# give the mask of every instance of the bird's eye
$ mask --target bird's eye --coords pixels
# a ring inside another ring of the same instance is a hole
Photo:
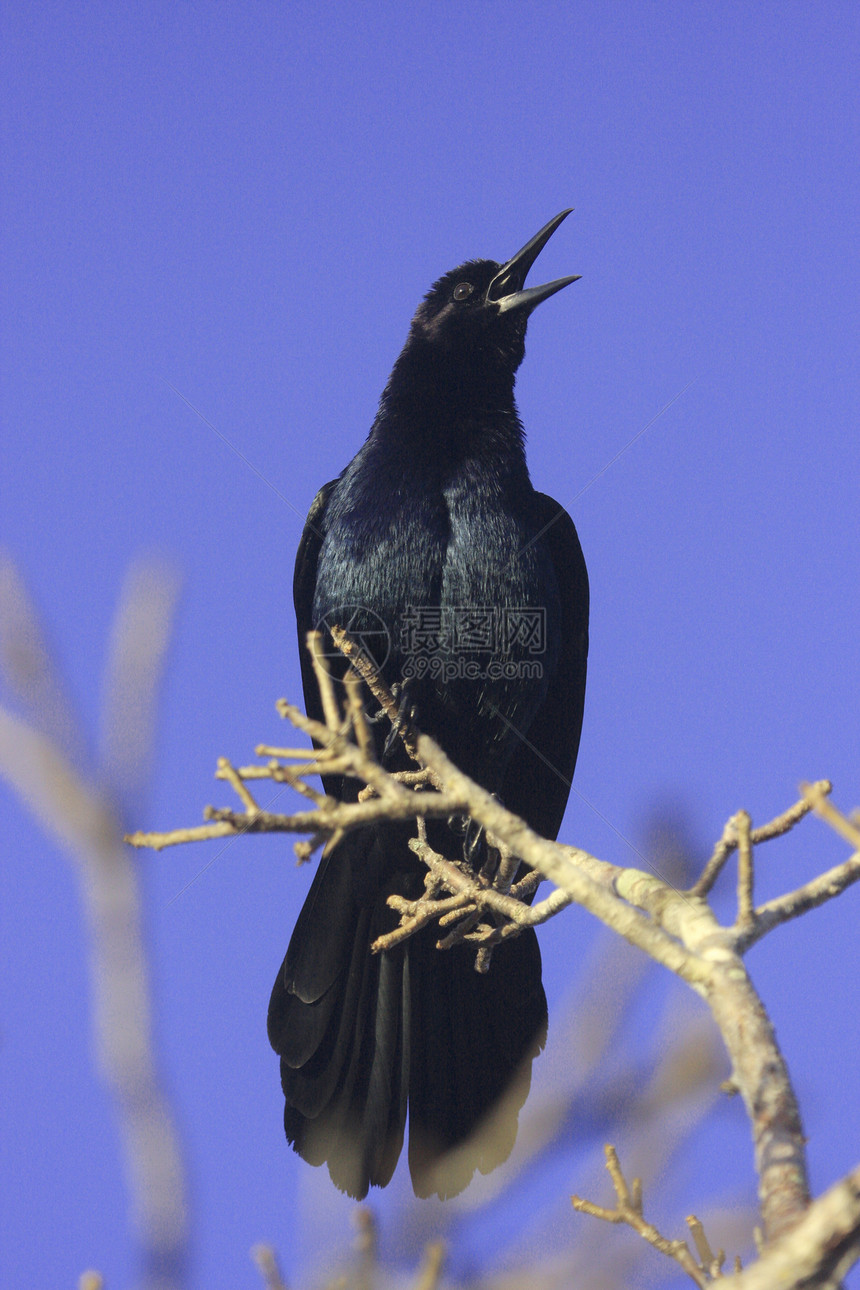
[[[453,297],[455,300],[460,301],[467,299],[472,293],[474,289],[472,284],[467,282],[461,282],[454,288]]]

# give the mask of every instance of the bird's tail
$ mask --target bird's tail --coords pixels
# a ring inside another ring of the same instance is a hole
[[[398,921],[385,902],[390,891],[417,896],[423,886],[420,871],[396,825],[349,836],[321,861],[272,992],[268,1020],[270,1041],[280,1056],[287,1138],[309,1164],[327,1163],[336,1186],[360,1200],[372,1185],[384,1186],[390,1180],[402,1147],[408,1104],[410,1120],[409,1163],[416,1195],[454,1195],[467,1184],[476,1168],[486,1173],[508,1156],[516,1135],[517,1113],[527,1093],[531,1060],[543,1046],[546,1030],[546,1002],[541,984],[539,950],[532,930],[496,949],[488,975],[474,972],[474,949],[437,950],[438,929],[431,925],[391,950],[372,956],[369,945]],[[495,1106],[493,1132],[471,1136]],[[392,854],[403,860],[392,866]]]

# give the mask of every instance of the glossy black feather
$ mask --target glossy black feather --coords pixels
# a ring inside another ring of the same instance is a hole
[[[575,528],[562,507],[531,487],[513,392],[530,309],[559,286],[523,291],[525,273],[548,233],[545,229],[511,262],[469,261],[438,281],[421,304],[385,391],[368,439],[338,479],[324,486],[312,505],[297,555],[294,588],[305,702],[310,715],[321,717],[321,702],[303,641],[309,628],[334,620],[371,644],[389,685],[402,685],[419,727],[434,737],[458,764],[546,836],[555,837],[564,812],[579,743],[585,687],[588,613],[588,580]],[[546,1013],[537,940],[531,931],[497,948],[487,976],[474,972],[474,950],[437,951],[438,929],[432,927],[382,956],[369,954],[371,940],[397,923],[385,900],[393,892],[413,899],[423,888],[423,870],[407,847],[410,828],[387,824],[348,837],[322,858],[272,992],[268,1034],[281,1059],[287,1138],[309,1163],[327,1162],[334,1183],[356,1197],[389,1180],[401,1151],[408,1107],[410,1169],[417,1194],[455,1194],[478,1168],[486,1173],[510,1153],[533,1059],[545,1041]],[[464,643],[438,649],[445,674],[416,673],[414,622],[443,611],[453,617],[478,611],[507,625],[494,655],[509,666],[498,674],[453,674]],[[456,856],[464,843],[452,824],[430,824],[431,844]],[[378,752],[394,770],[407,765],[400,747],[385,750],[386,731],[378,724]],[[354,800],[358,785],[329,776],[325,791]],[[508,630],[518,617],[542,624],[542,639]],[[474,1134],[492,1116],[492,1132]]]

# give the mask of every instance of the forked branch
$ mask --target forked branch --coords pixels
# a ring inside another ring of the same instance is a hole
[[[699,1256],[698,1263],[685,1240],[665,1238],[655,1226],[644,1217],[642,1187],[640,1178],[634,1178],[630,1186],[626,1181],[614,1146],[607,1144],[605,1148],[606,1164],[616,1194],[616,1205],[611,1209],[574,1195],[571,1199],[574,1209],[606,1222],[628,1225],[659,1252],[676,1262],[698,1287],[704,1288],[721,1277],[726,1254],[721,1250],[714,1254],[706,1237],[703,1226],[694,1214],[687,1217],[687,1222]],[[735,1259],[735,1270],[740,1271],[740,1259]]]
[[[371,947],[381,954],[436,920],[441,950],[461,942],[476,946],[478,971],[487,969],[492,948],[576,902],[688,983],[709,1005],[732,1062],[731,1086],[742,1095],[752,1127],[765,1248],[776,1250],[801,1223],[809,1205],[803,1132],[795,1096],[767,1014],[744,967],[742,953],[769,931],[840,893],[860,878],[860,828],[827,800],[832,788],[827,780],[803,787],[801,800],[766,824],[754,827],[745,811],[732,816],[699,880],[688,892],[680,891],[650,872],[613,865],[576,848],[545,840],[454,766],[438,746],[418,730],[350,640],[336,630],[335,638],[350,664],[340,703],[317,641],[309,640],[326,720],[317,722],[282,700],[278,712],[314,741],[315,749],[257,747],[264,764],[238,768],[221,760],[216,775],[233,786],[240,809],[207,809],[205,825],[163,834],[135,834],[128,841],[158,848],[189,840],[247,832],[291,832],[310,836],[295,846],[301,860],[353,831],[386,821],[415,821],[416,835],[410,845],[427,870],[423,895],[411,901],[395,894],[389,901],[401,922]],[[793,829],[811,810],[819,814],[855,848],[849,859],[794,891],[756,907],[754,897],[756,847]],[[699,1262],[686,1245],[654,1235],[641,1212],[641,1195],[627,1186],[613,1156],[612,1168],[618,1202],[611,1218],[650,1232],[648,1239],[705,1280],[719,1263],[695,1222],[690,1226]],[[485,832],[498,860],[475,870],[462,857],[441,855],[428,843],[426,820],[465,816]],[[380,763],[359,696],[364,686],[390,721],[414,769],[392,773]],[[261,809],[248,784],[261,778],[289,784],[307,800],[308,810],[279,816]],[[733,852],[738,851],[737,916],[733,925],[721,925],[706,898]],[[354,783],[348,802],[333,798],[307,782],[316,773]],[[550,895],[532,907],[528,903],[541,879],[554,885]],[[528,867],[526,876],[514,881],[519,862]],[[596,1214],[599,1209],[582,1202],[579,1208]]]

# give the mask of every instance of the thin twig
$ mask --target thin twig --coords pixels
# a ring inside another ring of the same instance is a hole
[[[824,795],[822,784],[804,785],[802,789],[810,805],[839,835],[858,847],[854,855],[790,893],[767,902],[756,909],[753,924],[738,936],[736,945],[739,953],[744,953],[763,936],[776,926],[789,921],[834,898],[860,879],[860,831],[846,815],[838,810]]]
[[[737,925],[743,931],[749,930],[754,920],[753,899],[754,873],[751,834],[751,820],[748,812],[741,810],[735,816],[738,839],[738,906]]]
[[[251,1256],[262,1276],[265,1290],[288,1290],[280,1269],[276,1253],[273,1247],[263,1244],[256,1244],[251,1251]]]
[[[375,788],[380,797],[388,797],[400,787],[385,770],[377,764],[374,758],[367,756],[341,732],[332,732],[329,727],[302,713],[300,709],[284,700],[278,700],[275,706],[278,713],[316,742],[325,745],[332,755],[339,757],[338,770],[333,770],[326,764],[320,764],[314,772],[324,775],[340,773],[361,780]],[[340,769],[341,763],[346,769]]]
[[[756,925],[744,936],[739,938],[739,952],[745,953],[748,948],[774,927],[799,916],[837,896],[860,879],[860,851],[843,863],[832,868],[793,892],[764,904],[755,911]]]
[[[331,757],[331,750],[327,748],[321,748],[317,751],[306,748],[291,748],[279,747],[263,744],[255,745],[255,755],[286,760],[290,759],[305,762],[311,755],[312,759],[308,764],[311,768],[307,773],[319,773],[320,764],[327,770],[328,766],[327,758]],[[285,715],[279,708],[280,715]],[[297,712],[300,709],[291,709]]]
[[[442,900],[424,899],[414,902],[407,902],[396,896],[390,896],[387,903],[401,914],[401,924],[390,932],[380,936],[370,945],[371,952],[375,954],[388,950],[407,939],[436,918],[440,918],[448,912],[456,912],[459,916],[468,899],[465,895],[460,894]]]
[[[283,766],[272,760],[265,769],[269,772],[269,776],[275,783],[285,783],[300,795],[311,801],[318,807],[323,807],[333,799],[327,794],[319,791],[304,781],[298,768]],[[247,776],[243,774],[243,778],[253,778],[256,776]]]
[[[438,1241],[426,1244],[424,1258],[415,1286],[415,1290],[437,1290],[444,1267],[446,1248],[444,1242]]]
[[[699,879],[689,890],[689,895],[704,896],[709,893],[726,862],[737,848],[738,840],[733,816],[727,823],[710,859]],[[751,832],[751,843],[755,846],[784,834],[789,831],[813,809],[813,803],[803,796],[798,802],[766,824],[759,827]],[[833,790],[829,780],[822,780],[811,786],[825,797]]]
[[[306,641],[319,691],[326,725],[329,731],[334,734],[341,732],[342,722],[334,692],[332,680],[322,649],[322,634],[318,631],[308,631]]]
[[[408,716],[400,710],[389,690],[381,679],[376,668],[357,643],[350,638],[347,633],[337,626],[331,626],[330,631],[334,642],[361,677],[397,732],[411,760],[421,763],[417,750],[417,732]]]
[[[631,1227],[659,1252],[672,1259],[686,1272],[701,1290],[705,1290],[709,1280],[696,1262],[685,1241],[671,1240],[661,1235],[658,1229],[644,1218],[641,1181],[635,1178],[629,1187],[626,1181],[614,1146],[607,1144],[605,1148],[606,1166],[612,1180],[616,1196],[616,1206],[612,1209],[598,1205],[574,1195],[571,1199],[574,1209],[604,1221],[615,1224],[624,1223]]]
[[[371,760],[375,760],[375,750],[373,738],[368,727],[365,711],[361,696],[361,684],[359,676],[351,666],[347,671],[344,680],[346,695],[347,714],[359,748],[363,755]]]
[[[695,1244],[701,1268],[712,1280],[718,1279],[721,1275],[726,1256],[724,1250],[720,1249],[715,1254],[712,1250],[701,1221],[693,1214],[689,1214],[686,1220]],[[739,1256],[735,1256],[735,1270],[741,1270],[741,1264]]]
[[[275,832],[313,834],[324,839],[359,829],[378,822],[408,821],[418,816],[441,819],[466,810],[466,802],[452,793],[411,793],[404,791],[402,797],[395,794],[396,784],[392,784],[383,797],[378,796],[362,802],[346,803],[328,797],[318,809],[286,815],[260,810],[253,816],[228,808],[206,807],[204,814],[207,824],[163,832],[137,832],[125,836],[124,840],[132,846],[160,850],[168,846],[237,834],[255,834]]]
[[[802,783],[800,787],[807,804],[856,850],[860,850],[860,828],[826,799],[831,787],[824,789],[820,783],[812,784]]]
[[[433,777],[427,769],[413,771],[387,771],[392,781],[402,785],[414,788],[425,787],[429,788],[433,787]],[[372,785],[367,785],[359,792],[357,800],[362,801],[367,800],[374,795],[378,795]]]
[[[256,815],[260,809],[254,798],[246,787],[243,779],[226,757],[219,757],[217,763],[216,777],[227,780],[244,804],[249,815]]]
[[[375,1216],[370,1208],[363,1206],[354,1211],[354,1222],[357,1229],[356,1248],[359,1257],[356,1278],[356,1290],[370,1290],[377,1262],[378,1236]]]

